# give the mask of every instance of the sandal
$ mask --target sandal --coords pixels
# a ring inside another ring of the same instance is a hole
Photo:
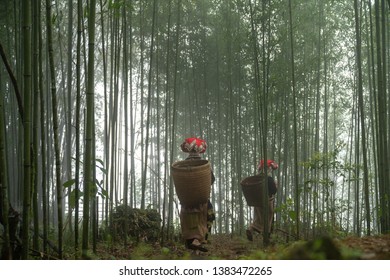
[[[194,239],[192,243],[190,244],[189,244],[188,248],[194,250],[198,250],[204,252],[208,252],[207,248],[203,247],[201,243],[198,241],[200,240]]]

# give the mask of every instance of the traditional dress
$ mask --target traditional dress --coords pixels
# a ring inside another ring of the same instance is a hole
[[[180,215],[180,219],[182,234],[186,247],[191,249],[203,251],[207,251],[207,249],[201,245],[207,243],[207,238],[212,222],[216,219],[212,207],[212,205],[209,200],[208,202],[194,206],[189,207],[185,205],[181,205]],[[197,160],[201,159],[200,154],[205,152],[207,145],[205,141],[198,138],[187,138],[183,144],[182,142],[181,148],[183,151],[189,153],[189,156],[185,160]],[[215,181],[215,177],[211,171],[211,184]]]
[[[263,207],[254,207],[253,221],[250,225],[246,231],[247,237],[251,242],[253,239],[253,231],[257,231],[258,233],[262,233],[264,229],[263,212]],[[277,187],[274,179],[270,176],[268,176],[268,182],[267,180],[269,200],[268,201],[268,229],[270,234],[272,227],[272,223],[274,215],[274,209],[275,195],[277,191]],[[278,165],[272,160],[267,160],[268,169],[268,173],[270,173],[272,169],[277,169]],[[264,163],[262,159],[258,167],[259,171],[263,170]]]

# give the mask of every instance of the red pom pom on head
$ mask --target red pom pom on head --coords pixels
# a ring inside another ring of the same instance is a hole
[[[268,161],[267,159],[267,166],[268,168],[272,168],[274,170],[278,168],[278,164],[273,160],[269,159]],[[261,159],[260,163],[258,167],[259,170],[263,169],[264,165],[264,159]]]
[[[192,153],[203,153],[205,152],[207,147],[207,143],[203,140],[199,138],[192,137],[190,138],[186,138],[184,142],[180,146],[183,152]]]

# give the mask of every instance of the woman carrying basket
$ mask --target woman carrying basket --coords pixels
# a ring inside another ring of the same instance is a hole
[[[272,171],[277,169],[278,165],[275,161],[271,160],[267,160],[267,172],[268,176],[267,180],[268,184],[268,194],[269,198],[268,203],[268,226],[269,234],[271,231],[271,227],[273,219],[274,213],[274,207],[275,195],[277,191],[277,185],[274,180],[271,176]],[[260,233],[264,230],[263,215],[263,207],[254,207],[254,217],[253,222],[250,226],[246,231],[246,233],[248,240],[253,241],[253,231]],[[262,159],[258,167],[258,172],[263,172],[264,166],[264,160]]]
[[[208,234],[211,229],[211,226],[215,218],[211,202],[209,201],[193,206],[181,205],[180,218],[182,234],[186,247],[190,249],[206,252],[209,251],[202,245],[207,243],[207,238]],[[204,140],[197,138],[188,138],[180,145],[183,152],[189,153],[188,157],[184,160],[200,160],[201,158],[200,154],[206,152],[207,144]],[[216,180],[213,173],[211,170],[211,185]]]

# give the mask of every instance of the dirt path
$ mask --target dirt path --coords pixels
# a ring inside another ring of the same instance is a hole
[[[193,251],[185,248],[181,242],[171,242],[162,247],[159,243],[152,244],[142,243],[129,245],[126,249],[120,245],[114,247],[99,246],[97,259],[115,259],[119,260],[128,259],[143,259],[147,260],[152,259],[194,259],[213,260],[213,259],[224,260],[267,259],[267,260],[292,259],[300,260],[311,259],[333,259],[340,260],[344,259],[377,260],[390,260],[390,235],[386,235],[365,237],[358,237],[350,236],[342,239],[330,238],[325,237],[310,241],[297,241],[286,243],[283,238],[274,236],[271,240],[271,244],[265,248],[260,235],[255,235],[253,242],[249,241],[244,237],[225,235],[211,235],[209,243],[204,246],[208,249],[208,252]]]
[[[261,237],[257,235],[252,243],[244,238],[236,237],[231,237],[227,235],[218,235],[211,238],[211,243],[206,245],[209,251],[205,253],[195,252],[191,252],[191,258],[196,259],[225,259],[229,260],[242,259],[337,259],[385,260],[390,260],[390,235],[359,237],[355,237],[351,236],[343,239],[320,238],[316,240],[307,242],[302,241],[294,242],[288,244],[278,243],[272,240],[270,246],[264,248]]]
[[[390,235],[373,236],[369,236],[358,238],[360,237],[348,237],[340,241],[345,247],[361,252],[360,259],[375,260],[390,260]]]

